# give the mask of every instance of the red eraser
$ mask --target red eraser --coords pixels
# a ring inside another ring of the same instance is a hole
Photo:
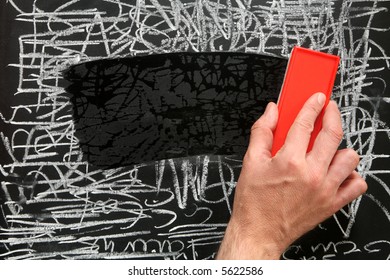
[[[278,122],[274,134],[274,140],[272,150],[273,157],[284,144],[287,135],[290,128],[299,112],[309,97],[314,94],[320,92],[324,93],[327,96],[324,108],[326,107],[329,101],[332,91],[337,71],[340,58],[337,56],[328,54],[299,47],[294,47],[290,56],[283,84],[278,102],[279,116]],[[324,113],[323,109],[316,121],[311,137],[307,152],[311,150],[315,139],[322,127],[322,120]]]

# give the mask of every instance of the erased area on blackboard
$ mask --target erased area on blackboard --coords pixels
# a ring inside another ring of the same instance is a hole
[[[286,65],[286,59],[252,54],[220,52],[222,53],[176,53],[93,61],[73,66],[65,72],[65,78],[72,83],[67,88],[72,102],[76,136],[80,142],[82,151],[90,163],[101,168],[114,167],[165,159],[206,154],[223,155],[244,155],[248,143],[250,127],[261,114],[269,101],[276,101],[282,84]]]

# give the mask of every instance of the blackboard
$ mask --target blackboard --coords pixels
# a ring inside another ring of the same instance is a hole
[[[213,259],[220,243],[231,211],[234,189],[240,170],[250,125],[261,113],[267,101],[276,100],[287,58],[293,46],[297,45],[339,55],[341,60],[333,95],[341,110],[345,135],[342,146],[354,148],[362,156],[358,171],[368,181],[368,192],[294,243],[280,258],[287,259],[390,259],[390,183],[389,147],[390,131],[389,62],[390,42],[389,1],[265,1],[231,0],[221,1],[146,0],[138,1],[110,0],[82,1],[75,0],[29,1],[13,0],[0,2],[0,87],[1,91],[0,114],[0,259]],[[142,78],[131,76],[133,65],[141,66]],[[134,144],[124,145],[136,135]]]

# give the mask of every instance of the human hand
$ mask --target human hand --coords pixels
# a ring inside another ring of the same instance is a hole
[[[273,140],[273,132],[277,124],[278,114],[277,106],[273,103],[269,103],[264,114],[256,122],[252,127],[249,146],[245,155],[241,172],[236,188],[233,207],[233,211],[216,259],[279,259],[281,255],[290,244],[350,202],[358,197],[367,190],[367,184],[354,169],[358,165],[359,157],[355,151],[350,149],[337,150],[343,135],[340,114],[336,103],[332,101],[326,107],[321,130],[316,139],[312,151],[306,152],[315,121],[325,104],[325,97],[321,92],[314,95],[306,102],[289,131],[284,145],[274,157],[270,156]]]

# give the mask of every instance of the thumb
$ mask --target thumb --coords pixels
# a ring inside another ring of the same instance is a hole
[[[249,153],[257,158],[260,157],[271,157],[271,152],[273,141],[273,132],[276,128],[278,117],[278,110],[276,104],[271,101],[267,106],[264,114],[252,125],[248,151]]]

